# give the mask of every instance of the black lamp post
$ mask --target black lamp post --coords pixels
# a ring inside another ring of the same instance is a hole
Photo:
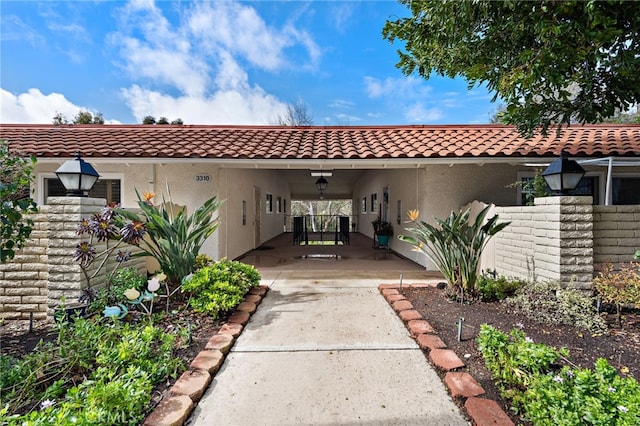
[[[58,178],[66,190],[68,196],[86,197],[88,192],[92,189],[99,177],[99,175],[92,165],[81,159],[80,153],[76,153],[75,159],[66,161],[55,172]]]
[[[560,158],[549,165],[542,174],[543,177],[552,191],[556,194],[561,195],[566,195],[571,190],[575,189],[586,172],[576,161],[568,159],[562,151]]]

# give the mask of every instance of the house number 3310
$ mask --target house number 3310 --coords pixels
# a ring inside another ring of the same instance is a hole
[[[198,182],[203,183],[210,182],[211,178],[210,175],[206,174],[197,174],[199,175],[195,175],[195,181]]]

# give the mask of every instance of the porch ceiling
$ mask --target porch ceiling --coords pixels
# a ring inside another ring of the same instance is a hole
[[[361,169],[355,170],[332,169],[332,175],[324,177],[328,182],[327,188],[323,194],[324,199],[339,199],[352,198],[353,187],[357,181],[366,171]],[[278,171],[287,182],[291,191],[291,198],[300,200],[309,199],[319,199],[319,193],[314,185],[318,177],[311,176],[310,170],[284,170]]]

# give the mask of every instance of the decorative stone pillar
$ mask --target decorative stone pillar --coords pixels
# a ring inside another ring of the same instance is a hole
[[[592,196],[554,196],[535,199],[535,205],[541,208],[538,212],[543,214],[538,216],[539,223],[534,229],[535,252],[534,257],[538,278],[556,280],[560,281],[564,285],[587,291],[592,290],[593,271],[593,215]]]
[[[82,218],[87,218],[102,211],[106,204],[106,199],[101,199],[78,197],[49,197],[47,201],[48,205],[48,241],[49,245],[47,250],[48,260],[48,304],[51,314],[53,309],[64,301],[68,304],[76,301],[81,291],[87,287],[87,282],[78,263],[73,260],[73,254],[78,243],[82,240],[82,236],[77,235],[77,228]]]

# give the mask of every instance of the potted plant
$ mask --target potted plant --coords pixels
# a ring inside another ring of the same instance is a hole
[[[393,227],[391,223],[387,221],[383,221],[379,216],[372,223],[374,230],[375,236],[377,240],[379,246],[387,246],[388,248],[390,238],[393,234]]]

